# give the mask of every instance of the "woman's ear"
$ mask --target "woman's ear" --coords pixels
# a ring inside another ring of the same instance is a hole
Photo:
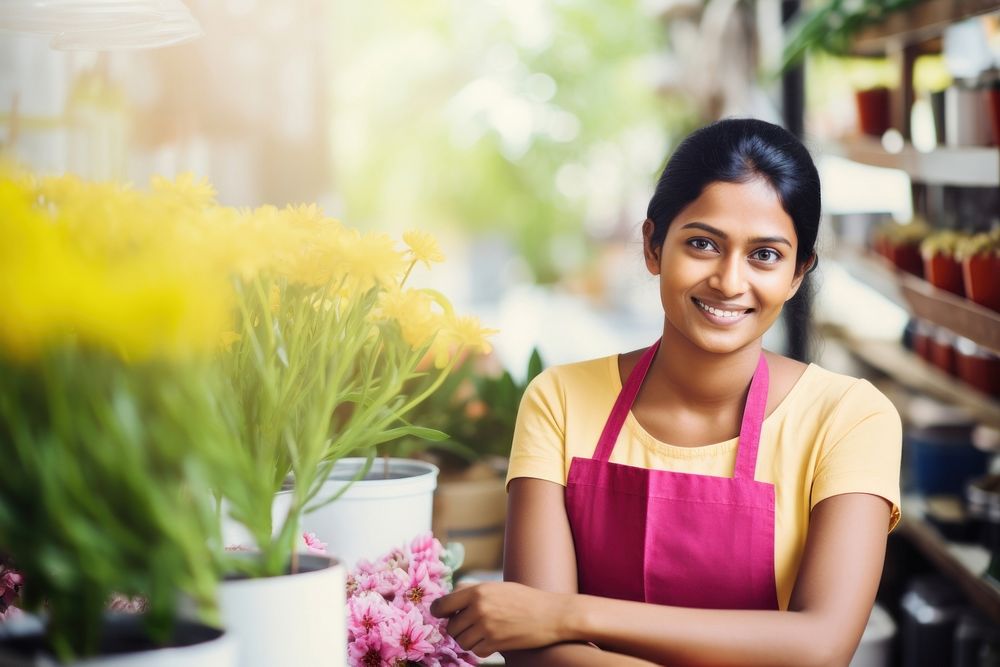
[[[795,296],[805,278],[815,268],[818,258],[814,252],[796,272],[788,295],[785,300],[786,302]]]
[[[642,231],[644,251],[644,256],[647,268],[652,275],[659,275],[660,271],[661,247],[654,246],[652,238],[654,230],[654,224],[652,220],[648,218],[643,222]]]

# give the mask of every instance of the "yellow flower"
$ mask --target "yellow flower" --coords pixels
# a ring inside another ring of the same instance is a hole
[[[406,262],[402,253],[396,250],[394,241],[389,235],[382,233],[369,233],[362,235],[357,230],[349,229],[343,239],[343,268],[346,275],[360,294],[377,285],[389,287],[397,284],[406,267]]]
[[[430,262],[443,262],[445,258],[435,238],[430,234],[426,232],[418,230],[411,230],[404,233],[402,238],[408,249],[413,261],[421,261],[430,269]]]
[[[378,302],[377,319],[392,320],[397,323],[404,341],[412,348],[420,348],[435,336],[441,325],[443,314],[434,310],[435,301],[429,293],[423,290],[412,289],[408,290],[392,289],[381,294]]]
[[[32,358],[47,347],[74,341],[111,350],[132,361],[156,357],[178,357],[209,350],[216,344],[229,308],[226,275],[212,271],[193,248],[181,224],[158,228],[151,223],[155,210],[148,196],[111,184],[88,184],[73,178],[43,179],[37,190],[5,177],[0,179],[0,239],[0,303],[4,303],[4,315],[0,319],[0,353],[23,359]]]
[[[179,174],[173,182],[161,176],[153,176],[150,184],[154,193],[169,195],[176,203],[196,208],[201,208],[214,204],[216,195],[215,189],[205,177],[199,178],[189,171]]]
[[[434,363],[437,368],[444,368],[454,356],[464,352],[475,352],[488,355],[492,348],[486,337],[496,334],[497,330],[483,328],[478,318],[474,316],[456,316],[449,313],[444,320],[443,326],[432,346],[432,351],[434,358]]]

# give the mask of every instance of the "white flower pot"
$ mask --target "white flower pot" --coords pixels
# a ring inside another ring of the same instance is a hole
[[[326,550],[353,568],[359,559],[374,559],[396,547],[400,547],[417,535],[431,530],[432,522],[433,496],[437,483],[438,467],[418,459],[389,459],[388,477],[384,479],[384,460],[376,459],[366,478],[353,483],[338,499],[304,516],[302,522],[304,531],[311,532],[328,545]],[[337,462],[331,475],[310,506],[336,495],[363,468],[366,458],[346,458]]]
[[[227,547],[240,546],[252,549],[259,547],[246,527],[229,516],[229,502],[223,497],[220,509],[221,529],[223,545]],[[291,501],[291,494],[283,492],[276,495],[272,505],[272,537],[279,534],[287,516]]]
[[[271,667],[281,665],[322,665],[340,667],[346,666],[346,570],[340,561],[323,556],[299,554],[299,573],[273,577],[236,579],[224,581],[219,589],[219,601],[224,625],[238,643],[238,667]]]
[[[75,667],[236,667],[236,643],[231,634],[190,621],[180,620],[175,629],[174,640],[170,646],[123,653],[113,652],[118,644],[133,648],[137,643],[148,642],[139,615],[109,615],[106,620],[104,646],[108,649],[103,654],[67,663]],[[40,649],[44,641],[41,623],[32,617],[9,622],[12,627],[4,627],[0,639],[0,665],[12,667],[62,667],[52,656],[42,653],[35,654],[33,649]]]

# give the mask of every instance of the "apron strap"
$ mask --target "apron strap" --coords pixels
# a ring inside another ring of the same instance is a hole
[[[755,476],[755,472],[761,429],[765,416],[769,385],[769,369],[764,354],[761,353],[756,370],[752,378],[746,403],[744,408],[737,450],[737,455],[734,473],[734,478],[753,480]]]
[[[660,344],[659,340],[645,351],[629,375],[618,396],[599,439],[593,459],[608,462],[619,434],[654,358]]]

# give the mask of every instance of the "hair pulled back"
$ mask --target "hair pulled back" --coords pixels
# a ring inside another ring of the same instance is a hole
[[[821,209],[820,183],[816,168],[807,150],[795,136],[780,126],[756,119],[739,118],[721,120],[697,130],[684,139],[674,152],[660,177],[646,214],[654,225],[652,240],[654,247],[662,246],[669,226],[681,211],[699,197],[707,186],[715,182],[744,183],[762,178],[775,191],[783,208],[792,220],[797,237],[796,270],[800,270],[814,253]]]

